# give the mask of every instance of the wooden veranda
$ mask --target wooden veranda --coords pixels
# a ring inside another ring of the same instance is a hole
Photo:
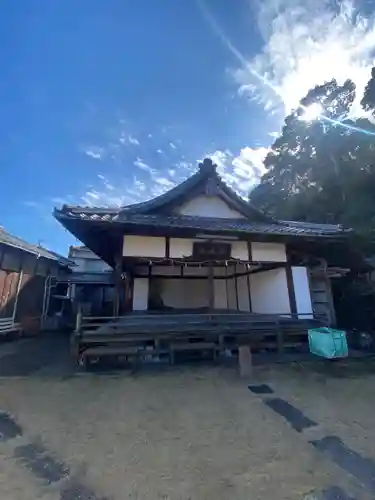
[[[199,356],[210,353],[214,359],[228,351],[235,354],[240,346],[246,345],[255,350],[264,349],[274,351],[281,355],[286,349],[306,344],[308,328],[322,324],[319,320],[311,318],[305,319],[294,318],[290,315],[270,315],[241,312],[230,312],[226,311],[199,312],[147,313],[134,313],[120,317],[84,317],[78,313],[76,330],[72,336],[72,351],[79,364],[88,365],[94,359],[106,357],[122,357],[136,362],[156,358],[160,360],[165,359],[174,364],[177,353],[193,354]]]

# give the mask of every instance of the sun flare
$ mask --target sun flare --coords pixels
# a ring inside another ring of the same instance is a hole
[[[321,105],[318,103],[314,103],[304,109],[302,115],[301,113],[300,119],[307,122],[313,121],[319,118],[322,113],[323,109]]]

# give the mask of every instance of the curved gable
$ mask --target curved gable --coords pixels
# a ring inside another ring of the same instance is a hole
[[[236,194],[229,186],[225,184],[216,172],[216,166],[211,159],[206,158],[199,166],[199,171],[183,182],[162,195],[146,202],[124,208],[122,213],[138,213],[154,215],[160,214],[167,215],[190,215],[206,217],[237,219],[245,218],[257,222],[267,222],[277,223],[277,221],[258,210],[249,203]]]

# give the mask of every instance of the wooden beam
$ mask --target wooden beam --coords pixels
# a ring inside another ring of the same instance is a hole
[[[248,260],[251,261],[252,261],[252,253],[251,242],[249,241],[247,241],[248,256]]]
[[[272,264],[266,264],[262,267],[258,269],[248,271],[239,273],[235,273],[229,276],[227,275],[228,271],[228,268],[226,268],[226,276],[216,276],[215,279],[227,279],[227,277],[232,278],[241,277],[266,271],[274,269],[283,268],[285,267],[285,263],[276,263]],[[152,274],[153,277],[173,279],[179,279],[182,277],[185,279],[202,279],[202,275],[187,275],[182,272],[184,267],[182,264],[180,268],[180,273],[175,275],[163,274]],[[139,274],[135,273],[134,276],[137,277],[147,277],[147,274]]]
[[[297,312],[297,307],[296,298],[293,279],[292,271],[292,267],[288,261],[285,266],[287,284],[289,299],[291,316],[296,318],[298,317]]]
[[[165,254],[166,258],[170,258],[170,237],[166,237],[165,240]]]

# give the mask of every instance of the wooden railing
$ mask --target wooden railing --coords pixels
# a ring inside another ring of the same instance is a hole
[[[243,312],[218,312],[190,313],[154,314],[149,313],[124,316],[83,316],[80,312],[77,314],[76,327],[75,332],[93,331],[109,323],[111,329],[126,329],[137,326],[144,325],[155,325],[155,323],[165,326],[174,325],[183,327],[185,321],[189,326],[202,323],[202,320],[212,323],[220,322],[220,324],[228,322],[243,323],[249,324],[269,321],[278,323],[284,319],[290,319],[294,320],[307,319],[322,321],[324,320],[324,314],[319,317],[310,313],[299,313],[298,315],[289,313],[281,314],[267,314]]]

